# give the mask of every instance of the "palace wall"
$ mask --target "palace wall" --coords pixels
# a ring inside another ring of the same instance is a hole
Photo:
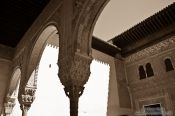
[[[125,62],[127,78],[130,91],[131,91],[132,97],[132,102],[135,113],[141,112],[141,110],[143,110],[144,105],[148,105],[160,103],[161,106],[166,114],[171,112],[174,113],[175,111],[175,69],[167,72],[166,69],[165,63],[165,59],[170,59],[174,68],[175,64],[175,37],[173,37],[169,39],[159,43],[155,45],[140,51],[127,58]],[[152,67],[154,75],[149,77],[147,75],[145,79],[140,79],[139,70],[139,66],[144,66],[142,67],[146,70],[146,63],[150,63]]]

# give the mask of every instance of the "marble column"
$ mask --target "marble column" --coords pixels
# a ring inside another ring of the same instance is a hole
[[[84,84],[87,82],[90,75],[90,66],[92,59],[90,56],[85,56],[77,52],[73,58],[74,59],[69,60],[69,63],[65,65],[66,61],[65,60],[61,60],[59,63],[59,76],[60,80],[64,86],[65,94],[69,97],[70,101],[70,116],[78,116],[78,106],[79,98],[83,93],[84,88]]]
[[[25,92],[22,94],[20,94],[19,100],[21,111],[22,109],[22,116],[27,116],[27,113],[31,106],[31,105],[33,102],[35,98],[35,93],[36,89],[34,88],[25,88]]]

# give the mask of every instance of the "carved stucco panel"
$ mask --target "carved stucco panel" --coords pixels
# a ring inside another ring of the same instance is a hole
[[[175,45],[175,36],[174,36],[170,38],[154,45],[144,49],[129,56],[125,59],[126,63],[134,62],[134,61],[143,59],[144,58],[149,57],[155,54],[165,51],[174,47]]]

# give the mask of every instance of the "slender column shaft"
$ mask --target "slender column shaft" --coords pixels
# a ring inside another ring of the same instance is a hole
[[[23,109],[25,110],[22,110],[22,116],[27,116],[28,109],[27,111],[27,109]]]
[[[66,87],[65,90],[66,95],[69,97],[70,101],[70,116],[78,116],[78,108],[79,98],[82,94],[84,89],[84,87],[76,86],[69,86],[71,87]]]
[[[72,97],[70,97],[70,112],[71,116],[78,116],[78,103],[79,99],[78,101],[79,98],[74,96],[74,98],[71,94]]]
[[[71,116],[78,116],[78,108],[79,96],[79,92],[76,87],[72,87],[70,93],[69,97],[70,99],[70,112]]]
[[[27,111],[22,111],[22,116],[27,116]]]
[[[31,106],[26,104],[24,105],[24,104],[20,106],[20,107],[22,111],[22,116],[27,116],[27,113],[30,107]]]

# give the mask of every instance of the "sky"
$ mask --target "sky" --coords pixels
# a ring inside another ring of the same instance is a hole
[[[145,19],[150,16],[154,14],[170,4],[172,4],[175,0],[110,0],[110,2],[105,7],[97,21],[97,22],[94,28],[93,35],[101,39],[106,41],[118,35],[137,24]]]
[[[44,51],[41,59],[39,67],[37,85],[36,98],[28,112],[28,116],[58,116],[58,114],[61,116],[70,116],[69,111],[69,100],[65,93],[63,89],[64,88],[62,84],[61,84],[57,74],[59,69],[57,65],[58,53],[58,49],[47,46]],[[83,94],[80,98],[79,103],[79,116],[106,116],[107,110],[108,89],[109,75],[109,65],[106,65],[93,60],[91,66],[91,74],[89,78],[89,80],[85,86],[85,89]],[[20,107],[18,101],[15,102],[17,102],[13,112],[12,116],[21,116],[21,111],[19,107]],[[51,64],[51,67],[48,66]]]

